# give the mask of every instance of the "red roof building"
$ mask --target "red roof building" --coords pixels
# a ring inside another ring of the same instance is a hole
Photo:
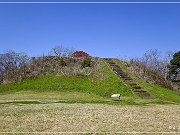
[[[72,56],[72,57],[81,58],[87,58],[91,56],[83,51],[77,51],[73,53]]]

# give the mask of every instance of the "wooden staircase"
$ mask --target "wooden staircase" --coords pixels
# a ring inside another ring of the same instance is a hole
[[[143,87],[141,87],[136,83],[135,83],[131,77],[126,73],[114,62],[113,62],[111,58],[104,58],[106,62],[110,65],[112,69],[119,77],[123,79],[126,84],[130,85],[134,93],[138,94],[139,96],[143,98],[147,98],[150,97],[150,94],[146,92],[148,91],[145,90],[141,88]]]

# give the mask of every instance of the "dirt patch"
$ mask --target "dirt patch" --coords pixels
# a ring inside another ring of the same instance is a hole
[[[92,104],[65,104],[59,103],[57,104],[42,104],[14,105],[8,104],[0,105],[0,131],[3,132],[176,132],[176,133],[180,132],[180,105],[161,105],[139,106],[116,106],[112,105]]]

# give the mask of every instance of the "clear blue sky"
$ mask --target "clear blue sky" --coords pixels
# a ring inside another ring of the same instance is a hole
[[[94,56],[105,57],[112,57],[123,56],[138,57],[142,56],[145,51],[156,48],[162,52],[162,53],[169,50],[175,51],[180,50],[180,4],[0,4],[0,53],[8,49],[14,50],[18,52],[25,52],[32,56],[38,56],[44,53],[47,54],[51,48],[58,45],[62,45],[68,47],[73,47],[78,50],[83,50]],[[38,0],[41,1],[49,1],[47,0]],[[4,0],[0,0],[1,3]]]

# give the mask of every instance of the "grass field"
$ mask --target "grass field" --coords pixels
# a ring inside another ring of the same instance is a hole
[[[161,105],[139,106],[117,106],[101,104],[76,104],[53,103],[51,104],[6,104],[0,105],[0,120],[1,122],[0,127],[0,131],[5,133],[9,132],[19,134],[29,134],[26,132],[40,132],[44,134],[47,132],[50,132],[47,134],[53,134],[53,132],[66,132],[67,135],[69,131],[70,132],[86,132],[90,133],[101,132],[112,132],[110,133],[118,132],[148,132],[154,134],[160,132],[167,132],[166,135],[170,134],[168,132],[172,132],[177,135],[180,131],[179,127],[180,121],[180,105]],[[141,134],[137,133],[135,134]]]

